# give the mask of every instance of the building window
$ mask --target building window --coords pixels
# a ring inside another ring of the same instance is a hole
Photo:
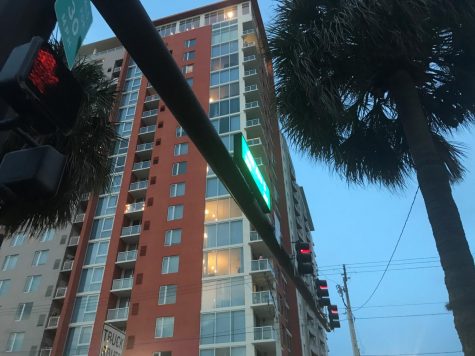
[[[220,280],[203,281],[202,290],[202,310],[207,310],[228,307],[240,306],[245,304],[244,299],[245,288],[244,287],[244,277],[233,277],[235,278],[218,279]]]
[[[243,273],[243,255],[242,248],[233,248],[229,249],[207,251],[203,253],[203,277],[210,277],[234,274],[239,273]]]
[[[223,183],[216,177],[212,177],[214,178],[208,178],[206,182],[206,198],[221,196],[225,195],[229,195],[229,193]]]
[[[115,143],[113,151],[112,150],[111,155],[115,155],[126,154],[128,149],[129,143],[129,139],[127,138],[123,138],[125,139],[117,140]]]
[[[72,323],[87,322],[91,322],[95,320],[97,308],[98,307],[99,295],[95,293],[95,295],[82,296],[76,298],[72,315],[71,320]]]
[[[206,14],[205,15],[205,25],[208,25],[213,24],[219,22],[226,21],[235,18],[237,15],[237,8],[238,7],[234,6],[226,9],[220,10]]]
[[[200,344],[228,343],[231,342],[245,341],[246,330],[245,325],[245,314],[243,310],[227,312],[210,313],[202,314],[200,324]]]
[[[215,86],[228,83],[231,82],[238,81],[239,77],[239,69],[237,66],[236,68],[226,69],[221,71],[213,72],[210,75],[210,86]]]
[[[233,199],[227,198],[222,199],[212,200],[206,201],[205,206],[205,222],[212,222],[220,220],[224,220],[241,217],[242,213],[240,209]]]
[[[25,334],[24,332],[12,332],[14,333],[10,333],[7,343],[6,352],[20,352],[22,349],[23,342]]]
[[[187,39],[189,40],[185,40],[184,43],[185,48],[187,48],[194,47],[196,44],[196,39]]]
[[[9,279],[3,279],[5,280],[0,280],[0,296],[6,295],[5,294],[9,291],[11,283],[11,280]]]
[[[30,317],[33,305],[33,303],[31,302],[29,303],[19,303],[17,309],[15,317],[15,321],[19,321],[26,320]]]
[[[209,102],[212,103],[232,97],[240,95],[239,94],[239,82],[234,82],[230,84],[226,84],[218,87],[214,87],[210,89]]]
[[[5,271],[14,269],[16,266],[16,265],[18,258],[19,255],[17,254],[13,255],[6,255],[2,266],[2,271]]]
[[[118,193],[120,190],[122,178],[122,174],[118,175],[116,175],[112,176],[110,189],[107,191],[102,192],[102,194],[107,193]]]
[[[168,207],[167,220],[167,221],[178,220],[183,218],[184,206],[182,205],[173,205]]]
[[[232,67],[235,67],[239,65],[239,62],[238,53],[234,53],[232,54],[214,58],[211,60],[211,64],[210,68],[211,72],[217,71],[225,69]]]
[[[65,355],[87,355],[89,350],[89,345],[91,340],[92,332],[92,325],[88,326],[71,327],[69,330],[66,346]]]
[[[103,264],[106,262],[107,255],[108,253],[109,241],[104,241],[100,242],[94,243],[89,243],[86,254],[84,265]]]
[[[182,32],[197,28],[200,26],[200,17],[198,16],[196,17],[180,21],[179,24],[179,31]]]
[[[78,292],[84,292],[99,291],[101,287],[103,277],[104,267],[95,267],[91,268],[86,268],[82,271],[79,283]]]
[[[174,326],[174,317],[162,317],[156,319],[156,323],[155,336],[157,338],[162,338],[171,337],[173,336]]]
[[[177,162],[173,164],[172,169],[172,175],[175,176],[182,174],[185,174],[187,170],[187,162]]]
[[[236,244],[241,244],[243,240],[243,229],[242,220],[236,221],[226,222],[215,224],[209,224],[205,225],[204,240],[204,248],[213,248]]]
[[[123,172],[125,166],[125,162],[126,156],[124,155],[125,156],[120,156],[114,157],[110,159],[110,163],[112,168],[112,172],[114,173],[118,173]]]
[[[242,14],[245,15],[249,14],[250,12],[250,3],[243,3],[242,6]]]
[[[172,356],[172,352],[170,351],[157,351],[159,352],[155,352],[154,351],[153,356]]]
[[[162,264],[162,274],[164,274],[177,273],[179,268],[179,256],[165,256],[167,257],[163,257]]]
[[[176,302],[176,285],[165,285],[160,287],[159,292],[159,298],[158,303],[159,305],[170,304],[175,304]]]
[[[185,193],[185,184],[184,182],[180,182],[180,183],[171,184],[170,187],[170,197],[174,197],[183,196]]]
[[[177,137],[182,137],[187,136],[186,132],[184,130],[181,126],[178,126],[176,129],[176,137],[179,138]],[[192,79],[191,77],[190,79]]]
[[[10,247],[14,247],[21,246],[24,242],[26,238],[26,234],[22,233],[18,233],[12,238],[10,243]]]
[[[194,66],[193,64],[189,64],[182,67],[182,73],[184,74],[188,74],[193,72]]]
[[[209,349],[201,349],[200,351],[200,355],[198,356],[220,356],[224,355],[241,356],[246,356],[246,348],[241,346],[242,347],[224,347]]]
[[[51,241],[54,239],[55,230],[53,229],[47,229],[42,235],[40,239],[40,242],[44,242]]]
[[[235,113],[239,112],[240,108],[240,104],[239,97],[235,98],[233,98],[229,100],[223,100],[218,102],[210,103],[209,110],[209,117],[212,118],[219,116],[221,116]]]
[[[164,25],[157,28],[161,37],[172,35],[176,32],[176,23],[172,23],[170,24]]]
[[[238,52],[239,47],[238,46],[238,41],[237,40],[219,44],[213,45],[211,48],[211,58],[215,58],[228,55],[234,53]]]
[[[211,122],[218,134],[224,134],[226,133],[240,130],[240,117],[239,115],[236,115],[232,116],[228,116],[217,119],[215,119],[211,120]]]
[[[118,195],[112,195],[104,197],[99,198],[99,199],[96,206],[95,216],[110,215],[115,213],[117,205]]]
[[[194,51],[187,51],[189,52],[185,52],[183,56],[183,60],[186,61],[192,60],[196,58],[196,52]]]
[[[112,231],[113,222],[114,218],[112,217],[108,217],[110,218],[106,218],[94,219],[91,231],[90,240],[98,239],[103,238],[110,238]]]
[[[27,276],[25,281],[24,290],[25,293],[31,293],[37,291],[39,287],[41,280],[41,275],[30,275],[32,276]]]
[[[189,147],[188,143],[180,143],[174,145],[174,156],[178,156],[187,154],[188,152],[188,147]]]
[[[46,264],[48,257],[49,250],[42,250],[38,251],[35,251],[32,264],[34,266],[38,266]]]
[[[181,243],[182,229],[174,229],[166,231],[165,236],[165,241],[164,245],[167,246],[169,246],[179,244]]]
[[[193,85],[193,78],[186,78],[187,85],[188,84],[191,88]]]

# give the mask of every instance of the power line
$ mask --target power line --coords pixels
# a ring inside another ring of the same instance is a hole
[[[366,306],[361,308],[361,309],[374,308],[396,307],[412,306],[429,305],[436,305],[445,304],[448,302],[421,302],[419,303],[414,303],[394,304],[378,305],[370,306]]]
[[[354,265],[373,264],[378,264],[382,263],[386,264],[389,260],[380,260],[378,261],[367,261],[363,262],[345,263],[345,265],[350,266],[350,267]],[[439,257],[438,256],[435,256],[431,257],[419,257],[400,259],[394,259],[393,261],[397,262],[406,261],[422,260],[433,259],[439,259]],[[327,265],[319,266],[318,270],[323,269],[334,269],[338,268],[339,269],[341,268],[341,264],[330,264],[332,265]]]
[[[433,313],[417,314],[413,314],[393,315],[383,316],[363,317],[357,317],[354,319],[360,320],[379,319],[386,319],[397,318],[416,317],[429,316],[446,315],[453,314],[450,312],[443,312],[439,313]]]
[[[418,187],[415,193],[409,210],[402,228],[401,232],[394,248],[391,255],[386,267],[379,281],[371,294],[363,304],[355,309],[355,311],[359,310],[359,309],[367,304],[371,299],[374,295],[378,289],[387,271],[395,253],[400,242],[406,227],[408,221],[412,211],[417,195],[419,191],[419,187]]]

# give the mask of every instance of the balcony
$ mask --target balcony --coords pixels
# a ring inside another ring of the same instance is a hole
[[[66,293],[67,291],[67,287],[58,287],[56,290],[54,297],[54,299],[61,299],[65,298]]]
[[[254,311],[256,316],[261,319],[273,319],[275,314],[276,308],[274,299],[271,291],[267,290],[267,291],[252,292],[252,307]]]
[[[124,307],[126,308],[122,308],[110,309],[108,310],[107,315],[106,322],[113,324],[115,326],[120,327],[124,327],[126,324],[128,317],[129,307]]]
[[[81,224],[83,223],[85,219],[85,214],[83,213],[79,213],[81,214],[77,214],[73,220],[73,223],[76,224]]]
[[[257,102],[259,99],[259,94],[258,85],[256,84],[252,84],[250,85],[246,85],[244,89],[244,93],[245,97],[248,102]]]
[[[256,46],[256,42],[254,41],[245,41],[244,40],[242,49],[244,54],[244,57],[247,57],[257,53]]]
[[[129,192],[135,199],[140,198],[144,198],[146,194],[146,192],[148,185],[148,180],[142,180],[131,183],[129,187]]]
[[[149,170],[151,166],[151,162],[150,160],[147,160],[143,161],[135,162],[133,165],[132,171],[135,176],[140,179],[148,178],[149,174]]]
[[[152,102],[160,100],[160,96],[157,94],[153,95],[146,96],[146,97],[144,101],[146,103]],[[149,88],[149,86],[146,87]],[[151,89],[151,86],[150,87]]]
[[[127,251],[119,252],[117,257],[116,264],[122,268],[125,269],[132,269],[135,264],[137,257],[137,250],[129,250],[131,251]]]
[[[251,138],[247,140],[247,143],[252,152],[254,157],[261,157],[265,155],[264,147],[262,143],[262,141],[260,137],[255,137],[257,138]]]
[[[156,119],[158,114],[158,109],[151,109],[153,110],[149,110],[143,111],[142,116],[142,122],[146,125],[151,125],[156,123]]]
[[[141,230],[141,225],[132,225],[127,227],[123,227],[121,231],[121,236],[120,236],[123,241],[128,244],[134,244],[138,242]]]
[[[139,128],[139,135],[142,140],[144,140],[148,141],[153,140],[154,136],[155,136],[156,126],[155,124],[151,124],[153,125],[144,126]]]
[[[51,356],[52,354],[52,348],[41,348],[39,354],[39,356]]]
[[[253,101],[245,103],[245,111],[247,116],[252,118],[257,117],[259,116],[260,112],[260,107],[258,99]]]
[[[46,327],[46,329],[56,329],[58,327],[59,321],[59,316],[53,316],[49,317]]]
[[[246,120],[246,124],[245,128],[248,135],[248,137],[254,137],[261,136],[263,132],[260,118],[256,117],[254,117],[254,118]]]
[[[74,260],[65,260],[62,267],[61,272],[70,272],[72,270],[73,266]]]
[[[133,277],[128,277],[130,278],[124,278],[114,279],[112,283],[111,292],[112,293],[118,296],[126,296],[130,295],[132,287],[133,287]]]
[[[267,354],[275,354],[276,334],[275,330],[274,330],[273,326],[269,325],[270,326],[262,326],[254,327],[253,340],[254,345],[257,350],[262,353]]]
[[[68,247],[77,247],[77,246],[79,243],[80,236],[71,236],[69,239],[68,243]]]
[[[256,284],[260,284],[263,282],[267,282],[269,279],[273,281],[274,279],[274,273],[271,261],[268,259],[259,259],[257,260],[251,260],[251,274]]]
[[[151,157],[152,150],[153,146],[153,142],[149,142],[145,143],[142,143],[137,145],[136,148],[136,155],[142,159],[148,159],[148,161]]]
[[[140,218],[145,207],[145,202],[135,202],[137,203],[126,204],[125,207],[124,214],[127,214],[128,218],[132,220]]]

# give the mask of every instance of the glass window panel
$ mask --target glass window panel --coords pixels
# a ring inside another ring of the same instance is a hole
[[[243,273],[242,264],[242,248],[234,248],[236,249],[231,249],[229,250],[230,254],[229,261],[230,259],[230,268],[231,274],[239,273]]]
[[[203,314],[201,315],[200,326],[200,343],[203,344],[210,344],[214,343],[215,325],[215,315],[213,314]]]
[[[219,129],[219,133],[225,133],[229,132],[229,117],[225,117],[225,118],[220,119]]]
[[[238,116],[231,116],[230,119],[230,131],[235,131],[240,130],[240,117]]]
[[[226,70],[219,72],[220,76],[220,80],[219,81],[221,84],[229,82],[230,78],[230,72],[229,70]]]
[[[229,273],[229,266],[230,268],[229,259],[229,255],[230,251],[227,249],[225,250],[221,250],[217,251],[216,268],[216,275],[228,275]]]
[[[238,50],[238,41],[233,41],[229,43],[230,47],[229,53],[237,52]]]
[[[235,244],[242,243],[243,235],[242,221],[235,221],[230,223],[230,242],[231,244]]]
[[[245,318],[244,311],[236,311],[232,312],[232,342],[240,341],[244,341],[245,339]]]
[[[229,112],[232,113],[239,112],[239,98],[235,98],[230,100],[229,108]]]
[[[229,80],[232,81],[237,81],[239,78],[239,69],[237,68],[233,68],[229,70]]]
[[[214,309],[215,307],[215,301],[216,295],[215,297],[216,289],[216,281],[208,281],[203,283],[202,292],[202,309],[205,310],[210,309]]]
[[[229,281],[230,280],[227,279],[220,281],[216,289],[216,303],[215,307],[217,308],[228,307],[230,306],[231,292],[229,285]],[[219,327],[218,330],[220,330]]]
[[[244,300],[244,278],[242,277],[231,278],[230,295],[231,293],[231,306],[235,306],[244,305],[245,301]]]
[[[234,82],[236,83],[231,83],[229,86],[229,96],[235,96],[239,95],[239,82]]]
[[[225,246],[229,244],[229,224],[227,223],[222,223],[217,225],[217,246]]]
[[[230,320],[231,322],[231,316],[229,312],[225,312],[223,313],[216,313],[216,329],[217,331],[215,341],[217,343],[223,343],[230,342],[231,325]]]
[[[215,225],[206,225],[205,228],[205,234],[204,247],[207,248],[211,248],[216,247],[217,243],[217,226]]]

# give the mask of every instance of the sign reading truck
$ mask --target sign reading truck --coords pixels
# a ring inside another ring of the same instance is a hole
[[[101,347],[101,351],[100,356],[121,356],[125,340],[125,333],[107,324],[104,324],[104,328],[102,338]]]

